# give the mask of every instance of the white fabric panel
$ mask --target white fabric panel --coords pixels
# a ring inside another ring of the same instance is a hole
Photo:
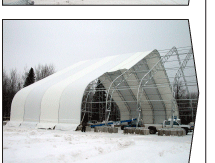
[[[125,120],[130,119],[130,116],[129,111],[127,107],[123,101],[122,103],[122,100],[117,92],[115,91],[113,94],[113,98],[117,105],[118,105],[120,112],[120,118],[121,120]]]
[[[88,84],[100,76],[101,82],[105,77],[105,72],[114,72],[119,70],[123,71],[132,67],[145,57],[150,57],[157,56],[157,57],[148,61],[148,65],[150,69],[153,67],[156,62],[161,58],[157,51],[153,51],[153,54],[149,52],[141,52],[122,55],[114,56],[86,61],[83,61],[71,66],[25,88],[17,93],[13,100],[11,111],[11,121],[8,125],[12,124],[17,125],[23,121],[23,117],[26,122],[41,122],[37,124],[37,128],[52,128],[56,125],[56,129],[60,129],[62,130],[75,127],[66,124],[74,124],[76,125],[80,123],[81,113],[81,105],[84,92]],[[129,119],[131,116],[127,107],[120,97],[119,93],[116,90],[113,94],[114,100],[118,105],[120,110],[121,120]],[[144,123],[152,123],[153,119],[153,111],[151,110],[150,103],[146,102],[145,104],[141,104],[142,110],[147,109],[148,111],[143,112]],[[155,83],[168,82],[166,79],[162,80],[157,80],[166,76],[165,70],[157,73],[154,78]],[[171,95],[164,94],[165,92],[170,93],[171,89],[158,88],[162,98],[164,99],[170,99]],[[108,90],[112,81],[106,80],[104,86]],[[133,82],[127,81],[128,85],[138,84],[137,80]],[[131,89],[136,99],[137,97],[137,90]],[[133,74],[127,79],[131,80],[135,80],[136,78]],[[166,109],[171,109],[169,104],[165,104]],[[144,93],[142,99],[146,100],[146,96]],[[134,104],[132,104],[133,111],[135,109]],[[163,120],[162,115],[158,121]],[[166,115],[171,115],[169,111]],[[24,127],[27,123],[22,123]],[[124,93],[125,97],[127,94],[125,91]]]
[[[130,114],[129,119],[136,118],[138,117],[137,107],[137,103],[135,102],[136,103],[132,102],[128,102],[131,101],[137,101],[133,99],[136,98],[135,94],[133,94],[132,90],[128,91],[130,90],[121,90],[120,92],[124,99],[122,100],[128,101],[127,103],[128,107],[129,105],[130,113],[128,112],[126,113]],[[129,72],[131,71],[129,71],[127,72],[124,74],[123,73],[123,77],[126,81],[121,84],[121,86],[119,86],[119,88],[125,86],[123,87],[128,87],[129,85],[128,83],[130,82],[126,80],[135,80],[135,79],[134,75]],[[123,70],[120,72],[122,73],[125,71]],[[132,88],[132,85],[131,86]]]
[[[161,97],[164,101],[167,118],[171,118],[170,117],[168,117],[172,115],[171,111],[172,109],[172,105],[166,103],[170,103],[173,97],[171,88],[167,85],[169,82],[169,80],[164,67],[159,63],[163,70],[158,71],[153,77],[156,84],[160,84],[164,83],[166,85],[162,85],[166,87],[164,87],[158,86],[157,88],[161,96]],[[156,51],[155,50],[153,56],[156,57],[151,59],[147,62],[150,69],[160,60],[160,56],[158,52]],[[163,121],[165,117],[163,116],[155,116],[156,119],[155,124],[156,122],[158,123],[163,122]],[[178,108],[177,108],[175,114],[178,115]],[[156,113],[159,114],[161,113]],[[176,108],[177,106],[176,104]],[[166,100],[168,101],[165,101]]]
[[[118,71],[116,70],[125,69],[129,69],[135,65],[137,63],[151,52],[152,51],[147,51],[149,52],[140,52],[134,53],[136,54],[130,53],[132,54],[130,58],[129,56],[129,58],[118,65],[110,70],[109,72]]]
[[[39,122],[41,111],[41,103],[43,96],[48,88],[49,88],[53,85],[62,81],[73,74],[75,74],[73,73],[80,70],[84,68],[83,64],[86,65],[91,62],[87,61],[89,62],[83,61],[85,62],[80,62],[71,67],[65,71],[62,72],[56,77],[51,80],[44,83],[43,84],[36,87],[30,92],[26,100],[25,109],[24,121],[34,121]],[[46,122],[53,122],[51,121],[47,120]],[[49,114],[51,114],[50,112]]]
[[[51,80],[56,77],[60,74],[64,72],[65,72],[72,67],[78,66],[78,65],[83,63],[86,61],[82,61],[82,62],[72,65],[72,66],[58,72],[54,74],[49,76],[46,78],[28,86],[22,89],[18,92],[17,93],[13,99],[11,108],[11,112],[10,121],[19,121],[21,123],[23,121],[24,115],[24,111],[26,99],[28,95],[31,91],[32,90],[36,87],[42,85],[42,84]]]
[[[142,59],[146,56],[150,54],[150,52],[139,52],[135,54],[134,54],[126,60],[119,64],[115,67],[110,70],[109,72],[112,72],[120,70],[118,69],[122,70],[123,68],[122,74],[124,70],[125,69],[129,69],[139,62]],[[120,112],[121,120],[130,119],[132,115],[130,115],[130,114],[127,107],[126,107],[125,103],[122,102],[122,100],[116,90],[113,94],[113,98],[116,103],[118,106],[120,110]],[[108,90],[111,83],[110,81],[108,84],[107,79],[104,84],[103,84],[107,90]],[[127,79],[131,80],[135,80],[136,79],[133,74]],[[145,112],[147,116],[149,114],[153,115],[151,110]],[[133,92],[136,98],[137,98],[137,90],[131,90],[135,92]],[[152,115],[149,120],[147,117],[147,122],[152,122]],[[126,79],[126,75],[130,73],[126,73],[124,76]],[[133,117],[131,118],[135,118],[137,117]],[[131,81],[130,84],[132,85]],[[145,97],[142,98],[146,99]],[[129,83],[129,81],[126,82]],[[137,80],[136,83],[137,85]],[[136,111],[135,109],[134,111]],[[102,82],[102,79],[101,80]]]
[[[55,84],[46,91],[43,97],[41,104],[41,116],[40,120],[41,122],[45,122],[49,121],[58,122],[58,116],[60,99],[63,92],[66,87],[72,83],[76,86],[72,88],[75,89],[70,91],[75,91],[75,95],[71,96],[73,98],[73,104],[78,103],[79,105],[80,106],[83,94],[82,90],[86,90],[85,89],[87,85],[82,85],[82,83],[78,83],[81,85],[75,85],[73,82],[77,80],[91,72],[102,66],[106,63],[112,60],[118,56],[112,56],[114,57],[110,57],[104,58],[96,62],[92,65],[87,67],[64,80],[56,84]],[[76,107],[73,111],[73,115],[67,119],[68,113],[64,114],[64,120],[68,123],[71,119],[75,120],[70,123],[79,123],[80,121],[80,107],[79,108]],[[69,99],[65,101],[67,101],[71,100],[71,98],[67,96],[65,96],[62,98]],[[63,109],[67,112],[70,108],[65,108]],[[77,90],[78,86],[80,88]]]
[[[161,123],[165,120],[166,116],[165,118],[165,113],[167,108],[166,108],[162,105],[162,101],[154,101],[151,103],[155,104],[153,108],[154,108],[154,123]],[[152,54],[150,56],[146,56],[150,59],[147,60],[147,62],[149,69],[152,69],[157,62],[161,59],[159,53],[158,54],[157,50],[154,50]],[[167,75],[161,74],[161,71],[158,71],[153,77],[153,78],[155,82],[156,85],[156,79],[163,78],[167,77],[165,76]],[[157,99],[154,98],[156,97],[153,97],[153,100],[162,100],[159,97],[158,95],[157,97]],[[160,92],[157,92],[158,94],[159,95]],[[154,90],[156,90],[155,88]],[[161,97],[162,99],[162,96]],[[158,105],[159,104],[161,105]]]
[[[80,123],[81,109],[81,104],[83,96],[83,92],[84,94],[86,84],[89,84],[90,81],[87,82],[87,80],[83,81],[82,80],[78,80],[78,82],[74,82],[67,86],[62,92],[61,97],[59,103],[59,123],[67,123],[78,124]]]
[[[23,121],[24,111],[24,107],[26,99],[26,98],[29,93],[33,88],[34,87],[33,84],[29,86],[23,89],[22,89],[18,92],[16,94],[13,99],[11,107],[11,110],[10,121],[17,121],[21,122]]]
[[[140,98],[141,102],[142,100],[141,105],[143,118],[142,119],[145,124],[149,123],[148,124],[154,123],[153,122],[153,118],[154,112],[153,114],[153,109],[150,104],[149,101],[148,102],[146,96],[145,92],[142,92],[142,96],[140,97],[141,99]]]
[[[142,101],[141,104],[143,118],[143,122],[146,123],[153,123],[153,116],[152,116],[153,114],[152,109],[149,102],[148,102],[146,98],[146,94],[145,93],[141,91],[140,101]],[[127,80],[128,85],[131,87],[135,85],[138,86],[139,84],[139,82],[138,82],[136,77],[135,77],[133,73],[129,78],[129,80]],[[131,89],[131,90],[135,96],[136,100],[137,98],[138,89]]]
[[[80,73],[80,78],[76,78],[76,80],[65,87],[60,100],[59,121],[61,123],[80,123],[81,113],[81,105],[84,92],[86,88],[89,83],[97,78],[102,75],[113,67],[120,63],[126,59],[131,55],[129,54],[125,54],[127,55],[122,55],[107,57],[96,63],[92,66],[87,68],[81,72]]]
[[[52,84],[46,91],[43,96],[41,103],[41,109],[40,122],[43,123],[58,123],[58,116],[59,104],[59,100],[61,96],[62,88],[64,85],[65,87],[67,83],[65,81],[69,82],[68,81],[68,78],[70,78],[74,76],[78,72],[84,69],[86,65],[87,66],[90,66],[88,65],[92,64],[89,60],[88,62],[84,62],[86,63],[80,67],[78,68],[80,69],[75,69],[75,71],[72,71],[73,73],[67,75],[64,79],[59,81],[59,82]],[[51,91],[54,90],[53,92]]]

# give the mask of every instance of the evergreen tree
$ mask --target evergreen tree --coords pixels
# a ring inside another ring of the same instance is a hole
[[[102,81],[98,80],[95,93],[93,97],[93,102],[97,102],[98,103],[94,103],[92,109],[93,114],[92,115],[92,120],[104,121],[107,115],[106,114],[106,99],[107,95],[106,90],[104,86],[101,82]],[[117,105],[112,98],[111,105],[111,110],[109,118],[110,121],[115,121],[120,118],[120,113]],[[110,96],[109,94],[109,98],[110,100]]]
[[[29,72],[27,77],[23,86],[24,87],[28,86],[34,83],[35,81],[35,75],[34,70],[32,67]]]
[[[92,120],[94,120],[103,121],[105,117],[106,97],[106,93],[104,85],[102,84],[100,80],[98,80],[95,93],[93,97],[93,102],[101,102],[99,103],[94,103],[92,108],[93,108]]]

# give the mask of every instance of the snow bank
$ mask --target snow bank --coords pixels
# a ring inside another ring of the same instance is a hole
[[[188,163],[191,141],[192,135],[191,133],[183,137],[171,136],[145,135],[134,135],[128,134],[124,135],[120,129],[118,133],[113,134],[107,133],[101,133],[89,132],[83,133],[79,131],[71,131],[51,130],[35,129],[20,127],[15,127],[3,126],[3,162],[6,163],[14,162],[19,163],[43,163],[50,162],[54,163],[67,162],[88,163],[92,162],[96,163],[103,162],[107,163],[110,162],[117,162],[121,163],[130,162],[142,162],[146,163],[163,162]]]

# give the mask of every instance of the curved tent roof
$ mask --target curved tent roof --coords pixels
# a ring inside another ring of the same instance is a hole
[[[48,128],[57,124],[79,124],[81,120],[81,107],[83,95],[86,88],[90,82],[98,78],[102,79],[109,73],[109,83],[104,84],[104,85],[108,91],[110,84],[117,76],[117,72],[122,72],[126,70],[134,69],[140,64],[142,64],[143,60],[155,54],[155,57],[147,62],[145,69],[149,70],[153,67],[154,63],[160,60],[160,56],[157,50],[153,51],[132,53],[107,57],[79,62],[48,77],[20,90],[15,96],[12,102],[11,112],[11,116],[9,125],[21,125],[30,124],[37,125],[38,128],[43,127]],[[162,95],[162,92],[166,92],[171,94],[171,89],[156,88],[155,90],[148,91],[150,93],[155,92],[157,96],[151,97],[143,95],[143,99],[150,99],[154,98],[168,100],[171,96],[166,94]],[[159,106],[158,104],[154,105],[150,103],[149,105],[154,108],[163,110],[163,116],[156,120],[149,119],[147,122],[160,122],[161,118],[163,120],[166,116],[170,114],[165,111],[172,106],[165,105],[164,103],[160,102],[163,107],[156,108],[156,105]],[[132,118],[136,114],[134,110],[130,111],[126,110],[125,114],[121,114],[121,119]],[[141,77],[140,73],[130,75],[132,79],[136,80],[136,84],[138,84]],[[163,71],[159,71],[156,75],[158,76],[156,77],[167,76],[163,67]],[[120,99],[117,100],[120,92],[116,92],[114,101],[120,101]],[[123,111],[129,107],[121,107],[119,108],[123,113]],[[154,114],[158,114],[151,109],[152,110],[147,111]],[[147,120],[147,112],[145,112],[145,117]],[[138,94],[134,90],[132,94]],[[131,84],[128,80],[127,85]],[[145,89],[145,95],[148,92]],[[155,80],[151,85],[156,83]],[[130,109],[135,107],[129,106]],[[162,82],[168,82],[167,80]]]

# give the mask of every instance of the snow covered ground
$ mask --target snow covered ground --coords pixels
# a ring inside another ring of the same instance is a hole
[[[33,0],[35,5],[124,5],[122,4],[129,5],[188,5],[188,0]],[[3,2],[4,4],[15,3],[20,1],[20,3],[24,3],[22,2],[26,0],[3,0]]]
[[[3,163],[39,163],[49,163],[47,162],[56,163],[66,162],[87,163],[98,163],[102,162],[105,163],[114,162],[123,163],[128,162],[143,163],[157,163],[161,162],[166,163],[172,162],[177,163],[188,163],[192,136],[192,133],[182,137],[174,136],[143,135],[124,135],[121,129],[117,134],[88,132],[84,133],[77,131],[46,130],[20,127],[19,128],[4,126],[3,129]]]

